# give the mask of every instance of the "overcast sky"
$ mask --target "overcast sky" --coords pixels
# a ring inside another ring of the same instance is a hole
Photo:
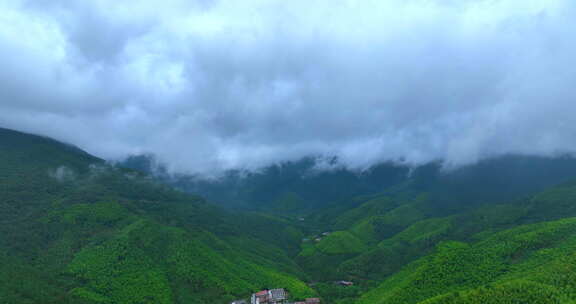
[[[353,168],[364,168],[382,161],[391,160],[414,164],[443,159],[449,167],[471,163],[480,159],[510,153],[552,156],[576,151],[576,2],[572,0],[157,0],[122,1],[112,0],[71,1],[67,0],[1,0],[0,5],[0,126],[50,136],[76,145],[102,158],[119,159],[129,154],[152,153],[178,171],[204,173],[233,168],[256,168],[280,161],[295,160],[308,155],[338,156],[342,163]]]

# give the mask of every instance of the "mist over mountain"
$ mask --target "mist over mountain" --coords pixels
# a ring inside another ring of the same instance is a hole
[[[486,161],[446,173],[439,163],[415,169],[382,163],[361,175],[345,169],[315,171],[313,159],[270,167],[259,172],[235,176],[232,172],[223,181],[207,180],[208,184],[196,184],[185,176],[159,175],[160,181],[184,189],[189,186],[221,195],[220,208],[201,197],[174,190],[142,172],[116,167],[75,147],[47,138],[0,128],[0,301],[11,304],[29,303],[120,304],[159,303],[230,303],[269,288],[285,289],[293,300],[340,304],[450,304],[507,303],[521,299],[525,303],[573,303],[576,257],[576,161],[571,158],[542,158],[511,156]],[[145,168],[151,161],[149,157],[136,157],[124,164]]]
[[[569,0],[146,0],[132,1],[4,0],[0,2],[0,304],[280,304],[576,304],[576,78],[576,1]]]
[[[337,159],[328,164],[322,159],[307,158],[294,162],[287,162],[263,168],[257,171],[227,171],[217,178],[207,179],[202,175],[173,174],[152,155],[142,155],[130,157],[118,165],[149,173],[165,183],[187,192],[199,194],[224,207],[248,210],[263,210],[282,213],[291,212],[303,214],[330,206],[345,205],[357,196],[384,194],[395,196],[412,195],[419,193],[427,193],[436,203],[436,207],[469,208],[479,203],[490,201],[504,201],[532,194],[554,185],[576,179],[576,159],[567,156],[552,158],[511,155],[484,160],[476,164],[447,170],[439,163],[433,163],[416,167],[404,166],[393,163],[382,163],[363,171],[351,170],[338,165]]]
[[[86,2],[9,0],[0,2],[0,65],[0,124],[5,127],[46,135],[76,145],[104,159],[118,159],[135,154],[153,153],[174,172],[211,175],[237,169],[255,170],[278,163],[300,160],[305,157],[336,157],[347,168],[362,169],[387,161],[414,166],[441,160],[447,168],[507,154],[554,156],[576,152],[572,114],[575,110],[572,61],[576,48],[574,40],[576,4],[568,0],[481,0],[451,1],[429,0],[309,1],[251,0],[247,1],[193,0],[144,1],[121,5],[111,0]]]

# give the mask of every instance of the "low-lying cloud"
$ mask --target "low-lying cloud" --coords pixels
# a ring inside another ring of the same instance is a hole
[[[576,66],[576,2],[568,0],[359,0],[219,0],[63,1],[4,0],[0,2],[0,126],[46,135],[71,143],[103,158],[118,159],[130,154],[153,153],[177,172],[212,173],[228,169],[255,169],[278,161],[295,160],[309,155],[336,157],[346,166],[359,169],[388,160],[414,165],[442,159],[449,166],[468,164],[484,158],[513,153],[551,156],[576,152]]]

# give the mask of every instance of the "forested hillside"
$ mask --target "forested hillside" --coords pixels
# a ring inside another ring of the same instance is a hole
[[[567,182],[539,193],[506,202],[484,204],[467,210],[439,215],[435,209],[435,201],[424,195],[401,199],[388,196],[378,196],[367,199],[357,207],[332,218],[332,232],[318,241],[307,241],[297,259],[304,269],[310,269],[315,279],[326,282],[345,279],[357,283],[353,288],[325,285],[318,289],[325,297],[337,303],[574,303],[576,290],[573,275],[576,264],[573,254],[576,237],[576,183]]]
[[[316,292],[304,284],[305,275],[285,252],[298,245],[299,236],[293,234],[287,225],[278,223],[275,219],[254,215],[232,216],[206,202],[201,198],[181,193],[155,183],[145,176],[134,171],[117,169],[75,148],[48,139],[6,130],[0,130],[0,296],[0,303],[221,303],[248,296],[252,292],[268,286],[287,286],[296,297],[315,296]],[[267,226],[268,230],[254,230],[246,224]]]
[[[263,201],[255,203],[257,207],[228,211],[194,195],[178,191],[139,171],[115,167],[74,147],[45,138],[2,129],[0,137],[0,303],[228,303],[236,299],[247,299],[251,293],[264,288],[287,288],[294,299],[317,296],[329,304],[447,303],[576,303],[576,183],[567,181],[542,190],[552,172],[559,173],[550,180],[568,180],[573,160],[568,158],[556,160],[509,158],[442,177],[437,176],[432,165],[414,174],[406,177],[401,168],[380,188],[359,188],[329,203],[318,203],[312,208],[299,208],[293,201],[306,205],[309,197],[296,187],[274,199],[274,207],[267,208]],[[521,172],[540,170],[548,174],[523,176],[523,180],[504,184],[518,186],[512,193],[506,187],[498,188],[488,174],[499,161],[499,168],[530,164],[535,167]],[[320,194],[329,187],[346,185],[327,173],[314,178]],[[283,193],[280,173],[272,192]],[[267,183],[263,175],[258,183],[244,182],[256,189]],[[482,199],[467,202],[465,198],[482,192]],[[214,184],[213,188],[224,189],[222,184]],[[341,280],[353,284],[335,284]]]
[[[361,171],[348,170],[338,165],[338,159],[333,159],[328,165],[323,158],[307,158],[294,162],[284,162],[253,172],[238,170],[227,171],[216,179],[206,179],[201,176],[170,172],[151,155],[130,156],[118,165],[151,174],[169,185],[188,192],[202,195],[222,207],[244,210],[262,210],[269,213],[286,214],[301,214],[335,209],[339,212],[344,209],[355,207],[358,197],[369,195],[385,194],[394,196],[418,193],[426,193],[434,203],[437,209],[467,208],[488,202],[504,201],[531,194],[574,178],[576,170],[576,159],[571,157],[546,158],[542,157],[512,155],[484,160],[476,164],[459,168],[443,168],[440,162],[427,164],[416,168],[393,163],[383,163]]]

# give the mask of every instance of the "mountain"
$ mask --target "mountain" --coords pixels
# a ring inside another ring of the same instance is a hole
[[[395,185],[404,181],[409,172],[408,168],[387,164],[376,167],[364,174],[360,174],[341,168],[337,168],[333,170],[317,170],[317,161],[313,158],[306,158],[296,162],[287,162],[267,167],[258,172],[246,172],[239,170],[228,171],[216,179],[205,179],[194,175],[178,174],[169,174],[162,164],[157,162],[153,156],[149,155],[130,156],[118,165],[155,175],[168,184],[187,192],[198,193],[208,198],[212,201],[224,207],[245,210],[276,210],[280,213],[308,211],[321,208],[332,202],[362,194],[378,192],[387,187]]]
[[[118,169],[74,147],[41,137],[3,129],[0,133],[0,275],[0,303],[221,303],[248,296],[253,292],[265,287],[280,286],[288,288],[297,297],[313,296],[317,293],[304,283],[305,275],[286,253],[292,238],[299,242],[297,230],[272,218],[246,214],[233,216],[208,203],[202,198],[182,193],[156,183],[145,175],[132,170]],[[264,225],[270,230],[265,233],[251,230],[256,225]],[[273,240],[266,233],[275,233]]]
[[[200,181],[192,177],[163,174],[153,177],[142,171],[153,172],[150,159],[133,159],[122,164],[133,168],[113,166],[72,146],[42,137],[0,128],[0,303],[228,303],[236,299],[247,299],[251,293],[266,288],[288,288],[293,298],[320,297],[327,304],[375,304],[576,303],[576,168],[574,159],[568,157],[552,159],[516,156],[494,159],[447,173],[437,163],[413,169],[385,163],[362,174],[341,170],[318,172],[313,159],[279,165],[251,174],[234,172],[215,182]],[[218,203],[181,191],[194,189],[209,195]]]
[[[297,260],[304,269],[313,269],[314,279],[326,282],[343,279],[357,282],[355,293],[346,287],[325,286],[325,290],[319,289],[323,295],[336,303],[562,303],[574,303],[576,289],[572,283],[576,259],[572,258],[576,236],[576,182],[567,182],[538,193],[506,202],[489,202],[467,210],[439,216],[435,211],[436,202],[425,195],[406,200],[385,196],[358,199],[363,201],[358,207],[348,210],[333,218],[330,233],[319,240],[306,242]],[[349,294],[343,293],[343,287]]]
[[[504,201],[526,195],[533,194],[546,188],[570,180],[576,176],[576,158],[567,156],[552,158],[516,155],[511,155],[485,160],[475,164],[450,170],[443,168],[441,163],[432,163],[414,168],[392,163],[383,163],[360,172],[354,171],[338,166],[337,160],[333,160],[332,169],[322,170],[317,167],[326,167],[325,163],[314,158],[307,158],[292,162],[286,162],[270,166],[256,172],[247,172],[236,170],[227,171],[216,179],[205,179],[200,176],[181,174],[171,174],[151,155],[129,156],[120,166],[139,170],[156,176],[165,183],[187,192],[199,194],[222,207],[243,210],[258,210],[283,214],[307,214],[331,208],[346,208],[347,203],[353,205],[354,197],[379,194],[400,195],[412,195],[425,192],[435,202],[436,208],[450,209],[475,206],[490,201]]]

